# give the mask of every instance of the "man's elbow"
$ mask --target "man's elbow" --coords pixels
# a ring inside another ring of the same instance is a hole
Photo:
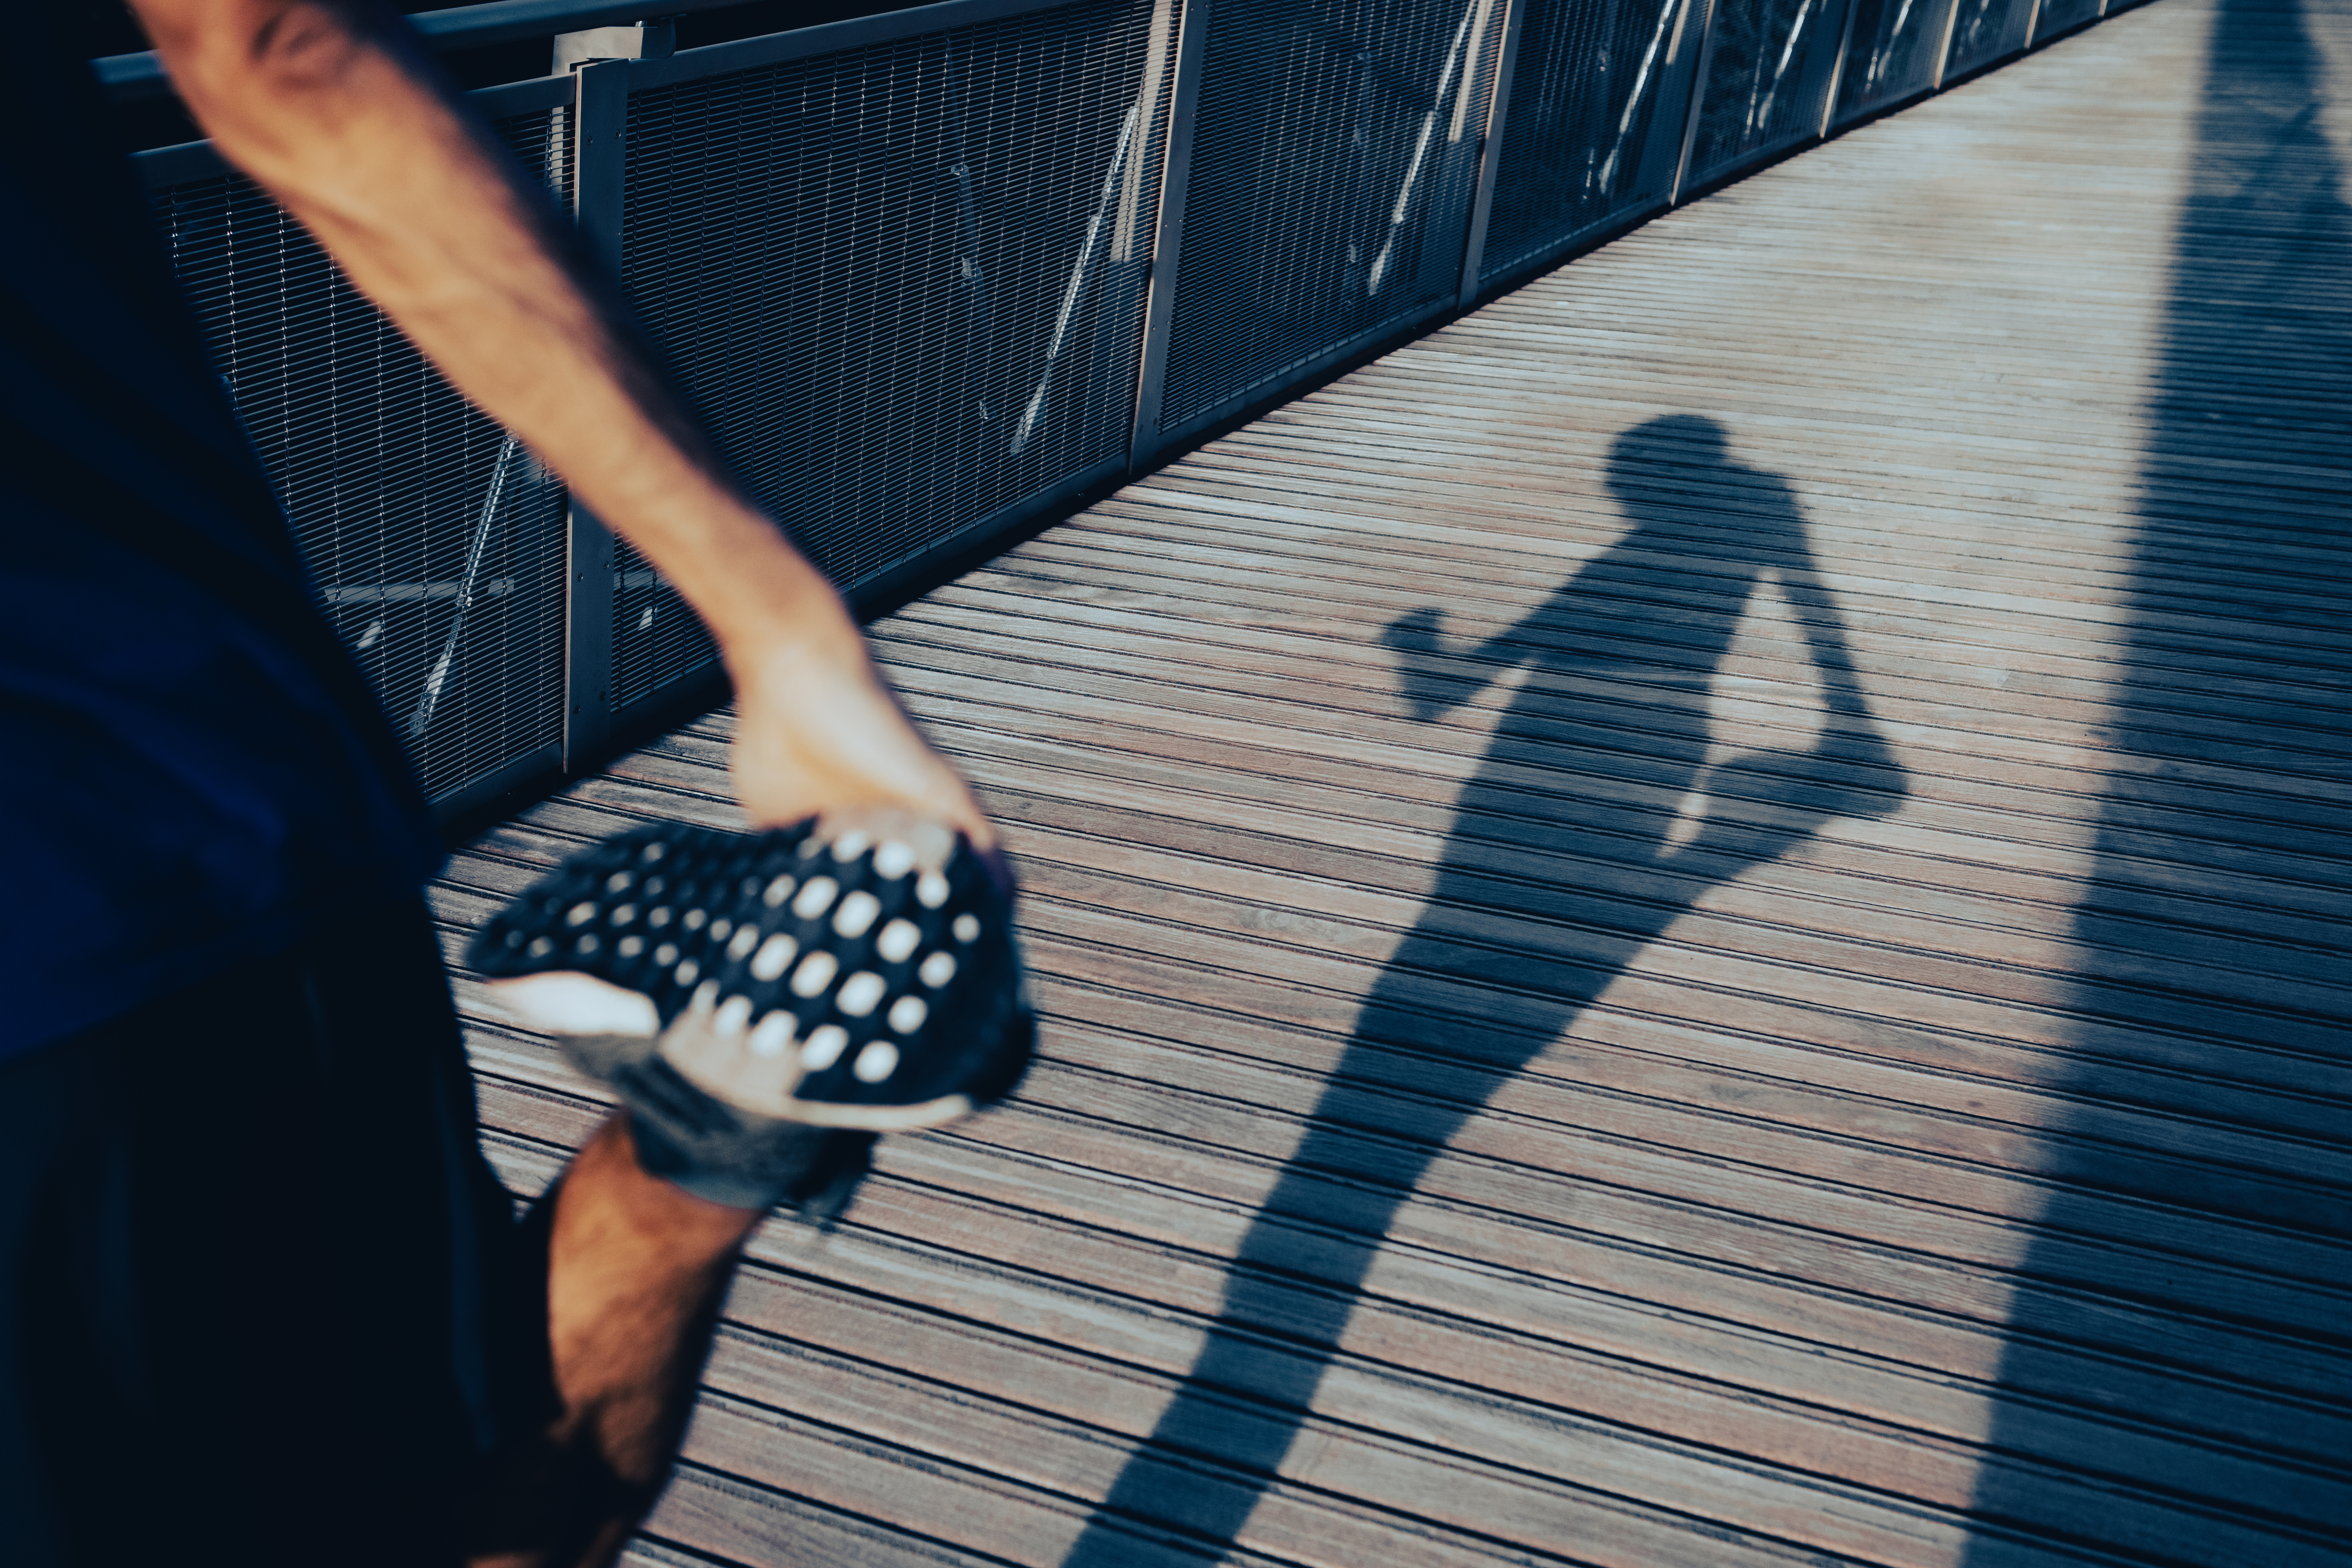
[[[177,89],[197,115],[336,94],[347,89],[361,61],[381,46],[381,32],[392,20],[371,8],[320,0],[130,0]]]

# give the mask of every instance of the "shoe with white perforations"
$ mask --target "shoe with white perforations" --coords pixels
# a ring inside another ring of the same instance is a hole
[[[1005,1096],[1024,1073],[1034,1042],[1007,889],[967,841],[944,827],[887,813],[820,831],[814,820],[754,836],[666,823],[633,830],[572,856],[497,916],[478,934],[468,956],[503,1005],[527,1026],[594,1045],[572,1050],[573,1060],[610,1082],[616,1065],[656,1054],[691,1085],[741,1112],[814,1127],[884,1131],[940,1126]]]

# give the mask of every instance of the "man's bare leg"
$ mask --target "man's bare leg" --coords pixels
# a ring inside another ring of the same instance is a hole
[[[553,1375],[562,1407],[538,1444],[488,1483],[497,1494],[481,1500],[487,1552],[472,1560],[480,1568],[524,1568],[613,1561],[660,1490],[690,1414],[700,1369],[740,1247],[763,1212],[709,1203],[639,1168],[624,1114],[605,1122],[574,1158],[555,1196],[548,1266],[549,1333]]]

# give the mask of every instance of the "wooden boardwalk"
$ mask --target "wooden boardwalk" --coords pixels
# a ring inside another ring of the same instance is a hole
[[[767,1226],[734,1293],[683,1471],[634,1558],[641,1563],[1424,1566],[1428,1564],[2342,1564],[2352,1528],[2352,11],[2340,0],[2162,0],[1683,209],[1186,458],[876,626],[894,679],[998,813],[1024,871],[1045,1057],[1015,1104],[943,1133],[896,1140],[839,1232]],[[564,851],[648,816],[728,824],[724,713],[685,729],[480,839],[436,890],[449,944]],[[492,1152],[518,1190],[536,1191],[603,1109],[544,1042],[499,1025],[461,976]]]

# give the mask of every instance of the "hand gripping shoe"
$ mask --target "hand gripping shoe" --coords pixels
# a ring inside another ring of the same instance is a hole
[[[476,937],[468,960],[522,1023],[562,1037],[574,1065],[617,1088],[633,1109],[640,1156],[689,1189],[728,1203],[818,1202],[803,1190],[854,1187],[871,1134],[947,1123],[1009,1093],[1026,1068],[1034,1039],[1006,891],[967,842],[943,827],[892,814],[823,829],[814,821],[754,836],[665,823],[634,830],[576,854],[503,910]],[[862,1159],[842,1185],[843,1148],[853,1141]],[[809,1138],[813,1129],[865,1134],[856,1140]]]

